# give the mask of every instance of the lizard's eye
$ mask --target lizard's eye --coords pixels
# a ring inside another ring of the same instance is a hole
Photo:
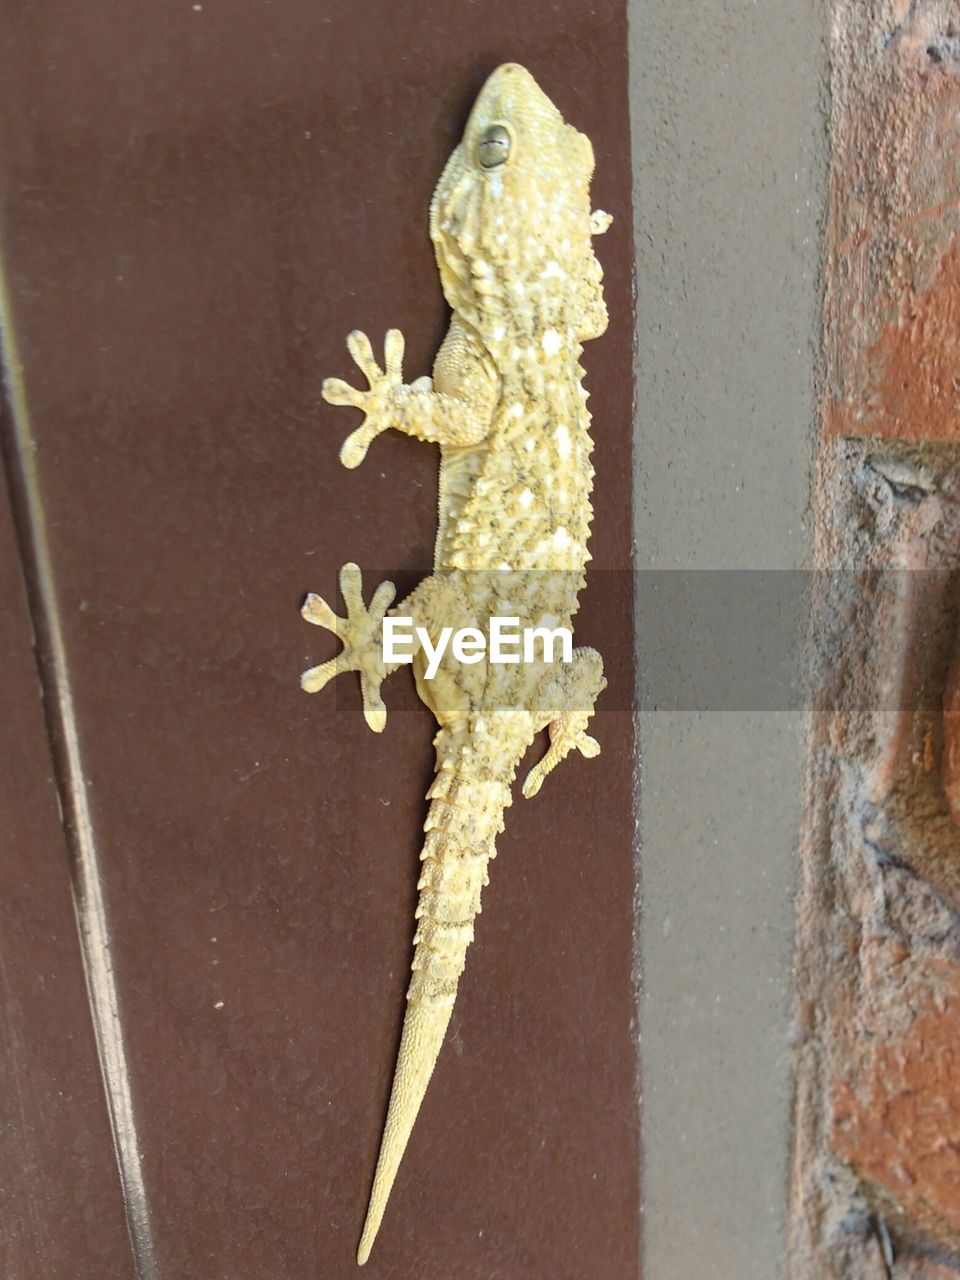
[[[477,145],[477,158],[482,168],[490,169],[504,165],[510,151],[511,139],[509,132],[503,125],[492,125],[483,132]]]

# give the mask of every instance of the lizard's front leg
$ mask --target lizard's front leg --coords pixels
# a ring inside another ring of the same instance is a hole
[[[319,595],[309,594],[300,612],[305,620],[333,632],[344,646],[338,656],[301,674],[301,687],[308,692],[319,692],[335,675],[351,671],[359,672],[365,721],[375,733],[384,730],[387,712],[379,690],[384,679],[404,663],[385,661],[383,649],[383,619],[389,609],[392,616],[410,616],[414,627],[423,627],[434,646],[444,629],[449,633],[474,623],[468,599],[455,584],[436,574],[424,579],[400,605],[390,610],[396,592],[393,583],[383,581],[373,594],[369,608],[363,605],[361,570],[350,562],[340,570],[340,588],[347,607],[347,618],[339,617]],[[463,674],[446,658],[431,681],[425,681],[420,641],[415,639],[411,653],[419,693],[441,724],[463,715],[483,684],[485,666],[465,668]]]
[[[361,572],[357,564],[347,563],[340,570],[340,587],[347,609],[347,618],[339,617],[319,595],[309,593],[300,612],[305,620],[333,632],[343,644],[343,649],[334,659],[303,672],[300,686],[307,692],[318,692],[336,675],[350,671],[359,671],[365,720],[373,732],[382,732],[386,722],[386,708],[380,693],[381,681],[401,664],[388,665],[383,661],[382,632],[383,617],[397,594],[393,583],[383,582],[374,592],[369,609],[363,605]]]
[[[467,446],[479,443],[487,436],[499,388],[495,371],[480,342],[454,318],[435,361],[434,378],[423,377],[408,385],[402,382],[403,337],[399,330],[390,329],[385,337],[383,370],[376,361],[368,337],[360,331],[352,331],[347,338],[348,349],[370,386],[363,392],[336,378],[325,379],[321,395],[329,404],[359,407],[365,415],[363,423],[345,441],[340,454],[342,464],[351,470],[361,464],[373,439],[391,427],[420,439],[443,444]]]
[[[601,752],[600,744],[585,731],[594,710],[595,700],[606,686],[601,656],[596,650],[584,647],[574,651],[571,662],[562,667],[560,673],[541,688],[542,701],[535,709],[540,719],[537,729],[549,725],[550,746],[543,758],[529,771],[521,788],[524,798],[531,798],[538,793],[547,775],[575,748],[586,758],[593,758]]]

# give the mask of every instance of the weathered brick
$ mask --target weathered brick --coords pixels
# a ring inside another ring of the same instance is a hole
[[[948,796],[958,749],[951,691],[958,648],[956,550],[960,543],[960,449],[846,438],[823,442],[819,467],[818,558],[831,569],[817,576],[815,713],[812,723],[803,885],[798,912],[797,1110],[791,1248],[794,1280],[859,1280],[916,1274],[905,1268],[939,1250],[960,1251],[960,837]],[[889,1246],[898,1269],[884,1261]]]
[[[954,822],[960,826],[960,641],[954,647],[944,688],[943,705],[943,747],[941,763],[941,781],[950,814]]]
[[[953,439],[960,435],[960,264],[955,244],[960,225],[960,171],[955,160],[960,146],[960,13],[950,0],[924,0],[893,6],[880,0],[837,0],[833,37],[833,96],[825,325],[826,396],[823,427],[827,435],[859,435],[903,439]]]
[[[886,1009],[872,1039],[865,1037],[855,1046],[844,1075],[835,1081],[830,1141],[834,1150],[882,1193],[908,1221],[950,1247],[960,1246],[960,971],[941,977],[940,988],[921,1009]],[[909,1024],[902,1034],[890,1034],[891,1024],[895,1028],[906,1019]]]
[[[960,14],[956,0],[832,0],[830,146],[823,341],[824,386],[815,506],[817,518],[814,650],[815,685],[797,943],[797,1101],[789,1271],[793,1280],[960,1280],[960,611],[957,592],[960,534]]]

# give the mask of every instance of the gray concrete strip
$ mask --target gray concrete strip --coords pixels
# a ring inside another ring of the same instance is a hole
[[[808,500],[816,402],[826,135],[821,100],[826,58],[826,12],[820,1],[734,4],[727,0],[634,0],[630,7],[638,315],[635,523],[638,570],[790,570],[809,564]],[[720,694],[692,711],[652,702],[670,655],[641,653],[641,1067],[645,1280],[772,1280],[782,1268],[789,1141],[792,906],[800,822],[804,711],[797,701],[725,709]],[[638,580],[638,620],[655,603],[644,572]]]

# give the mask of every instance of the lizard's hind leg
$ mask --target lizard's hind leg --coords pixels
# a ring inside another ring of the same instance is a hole
[[[334,659],[303,672],[300,686],[307,692],[319,692],[335,675],[349,671],[359,671],[365,720],[373,732],[382,732],[386,722],[386,708],[379,691],[382,681],[395,667],[388,666],[383,660],[382,637],[383,617],[395,598],[395,588],[391,582],[382,582],[373,594],[369,609],[363,605],[361,572],[357,565],[348,562],[340,570],[340,588],[347,607],[347,618],[340,618],[320,596],[310,593],[300,611],[305,620],[333,632],[343,644],[343,649]]]
[[[594,710],[595,700],[606,686],[601,656],[596,650],[587,647],[575,650],[570,663],[563,666],[558,676],[542,687],[543,701],[534,711],[540,718],[538,729],[548,724],[551,744],[541,760],[528,773],[521,788],[524,798],[531,798],[538,793],[547,775],[575,748],[586,758],[593,758],[601,752],[600,744],[585,731]]]

